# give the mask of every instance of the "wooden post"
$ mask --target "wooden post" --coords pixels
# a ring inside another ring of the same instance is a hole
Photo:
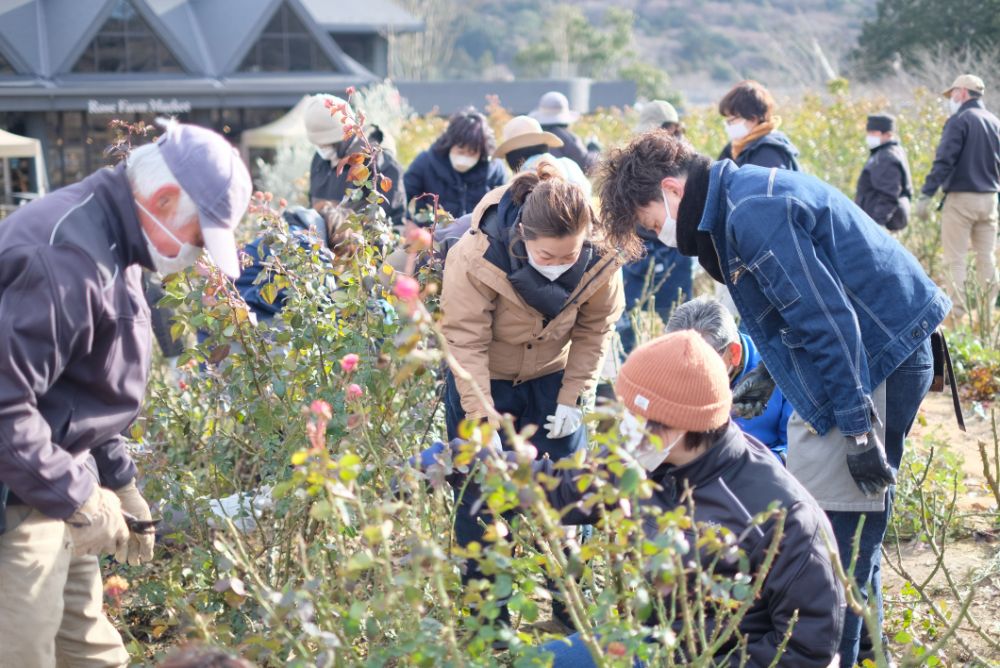
[[[3,177],[4,187],[5,203],[13,205],[12,192],[12,182],[9,158],[5,157],[3,160]]]

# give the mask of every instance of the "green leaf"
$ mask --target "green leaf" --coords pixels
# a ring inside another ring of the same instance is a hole
[[[499,574],[496,578],[493,589],[494,594],[497,598],[501,599],[509,597],[511,595],[513,586],[511,576],[506,574]]]
[[[278,290],[274,283],[268,283],[261,287],[260,293],[263,299],[269,304],[273,304],[277,296]]]
[[[628,467],[622,476],[619,483],[619,488],[623,495],[630,495],[636,491],[641,480],[640,472],[635,467]]]
[[[357,573],[371,568],[374,564],[375,560],[371,552],[367,550],[363,550],[350,557],[347,563],[347,570],[352,573]]]

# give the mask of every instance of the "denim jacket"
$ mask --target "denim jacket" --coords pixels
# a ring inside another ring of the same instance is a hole
[[[705,209],[698,229],[711,235],[727,287],[741,315],[744,327],[756,344],[770,373],[798,413],[821,435],[836,425],[846,436],[870,432],[873,409],[871,394],[938,326],[951,308],[951,302],[926,274],[915,258],[840,192],[811,175],[753,166],[739,167],[725,159],[712,165]]]

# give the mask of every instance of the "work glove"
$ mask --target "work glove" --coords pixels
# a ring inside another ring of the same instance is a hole
[[[873,431],[863,436],[849,437],[846,459],[849,471],[859,489],[867,496],[871,498],[877,498],[883,494],[889,485],[896,484],[895,476],[887,461],[885,450],[876,433]]]
[[[94,490],[85,503],[66,520],[73,543],[74,556],[94,556],[102,554],[114,554],[127,545],[129,538],[129,531],[122,513],[121,503],[115,492],[96,485]]]
[[[733,390],[733,398],[732,413],[738,417],[749,419],[759,416],[764,412],[775,388],[775,382],[762,362],[752,370],[746,376]]]
[[[915,218],[922,221],[926,221],[930,215],[932,200],[930,196],[923,194],[917,200],[914,210],[914,214]]]
[[[155,540],[155,529],[152,525],[152,515],[148,504],[137,488],[134,480],[123,487],[114,491],[120,501],[122,509],[130,518],[147,524],[143,526],[131,526],[128,541],[115,554],[116,561],[134,566],[152,559]]]
[[[572,434],[581,427],[583,414],[579,408],[558,403],[555,413],[547,417],[545,426],[549,440],[563,438]]]

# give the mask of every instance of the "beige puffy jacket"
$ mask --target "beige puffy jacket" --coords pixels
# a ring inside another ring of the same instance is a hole
[[[615,256],[601,257],[584,275],[565,309],[545,325],[543,315],[523,301],[501,269],[484,258],[491,241],[479,228],[480,222],[489,208],[497,204],[505,191],[505,186],[489,192],[476,208],[470,229],[449,252],[444,273],[441,306],[443,314],[442,327],[453,355],[490,401],[490,379],[511,380],[514,385],[566,369],[557,402],[574,407],[582,394],[595,385],[612,330],[624,309],[624,299],[621,264]],[[455,377],[467,419],[486,418],[486,412],[469,383]]]

